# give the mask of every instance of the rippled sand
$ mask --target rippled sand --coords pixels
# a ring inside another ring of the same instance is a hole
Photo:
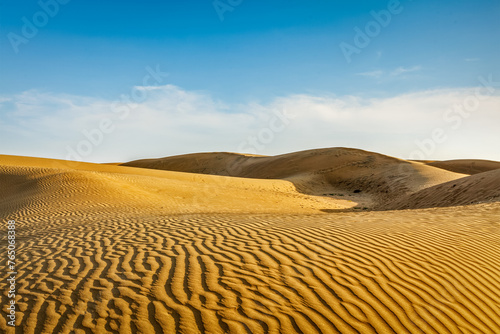
[[[347,202],[328,201],[297,193],[287,182],[278,180],[222,181],[216,177],[87,164],[70,167],[54,162],[29,161],[4,158],[0,168],[0,183],[4,192],[0,201],[1,220],[15,219],[17,223],[18,276],[17,287],[17,328],[23,333],[348,333],[500,333],[500,202],[469,206],[377,212],[326,213],[320,209],[349,207]],[[6,305],[6,273],[3,269],[1,279],[2,305]],[[1,330],[7,330],[5,311],[2,307]],[[0,266],[6,268],[6,259],[3,255]],[[220,195],[219,186],[229,190]],[[5,246],[5,231],[0,237]],[[202,184],[214,182],[207,188]]]

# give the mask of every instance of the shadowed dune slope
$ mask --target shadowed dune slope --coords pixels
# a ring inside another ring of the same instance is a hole
[[[356,149],[342,148],[329,148],[304,151],[275,156],[254,156],[231,153],[206,153],[192,154],[155,159],[139,160],[121,164],[127,166],[207,174],[224,175],[249,178],[270,179],[282,179],[292,181],[299,191],[307,194],[322,195],[332,193],[350,194],[355,193],[368,196],[371,201],[376,202],[384,201],[431,186],[466,176],[464,175],[447,171],[416,162],[407,161],[371,152]]]
[[[425,161],[424,163],[431,166],[447,170],[452,172],[471,175],[497,169],[500,169],[500,162],[487,160],[469,159],[461,159],[459,160],[435,161]]]
[[[496,169],[445,183],[434,186],[402,197],[384,206],[385,209],[415,209],[436,207],[466,205],[485,202],[500,201],[500,169]]]

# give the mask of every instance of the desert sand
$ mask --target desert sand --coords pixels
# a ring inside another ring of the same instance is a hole
[[[462,159],[458,160],[438,161],[422,161],[428,165],[440,168],[454,172],[459,173],[467,174],[471,175],[488,171],[498,169],[500,169],[500,162],[492,161],[488,160],[468,159]]]
[[[500,169],[470,173],[462,169],[451,170],[425,162],[408,161],[361,150],[335,148],[299,152],[272,157],[222,153],[207,153],[135,161],[123,164],[97,164],[0,155],[0,214],[2,221],[16,219],[17,263],[17,332],[30,333],[500,333]],[[2,306],[7,304],[7,275],[4,269],[1,282]],[[8,325],[4,306],[0,323],[1,332],[15,332]],[[2,227],[2,246],[8,235]],[[7,258],[2,256],[0,264],[5,269]]]

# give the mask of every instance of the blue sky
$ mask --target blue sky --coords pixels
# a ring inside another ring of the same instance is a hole
[[[493,83],[500,80],[500,2],[495,0],[467,1],[404,0],[400,1],[278,1],[220,0],[217,5],[232,9],[224,12],[222,21],[213,1],[61,1],[41,1],[59,6],[53,17],[47,16],[47,24],[41,24],[36,35],[13,48],[12,35],[23,37],[24,16],[30,23],[43,9],[37,1],[2,1],[0,16],[0,123],[5,136],[17,133],[19,142],[12,146],[1,138],[0,153],[65,158],[68,144],[76,147],[83,130],[89,126],[94,104],[107,105],[141,84],[148,66],[169,73],[161,85],[167,85],[163,92],[171,97],[178,93],[186,98],[185,105],[201,99],[213,103],[214,119],[225,113],[251,116],[239,133],[232,133],[229,125],[214,130],[185,126],[184,133],[206,134],[201,144],[182,142],[172,146],[155,144],[176,140],[167,136],[150,138],[141,139],[145,146],[156,146],[143,152],[127,152],[113,149],[124,123],[81,160],[92,161],[141,157],[147,153],[158,156],[195,151],[235,150],[247,136],[266,127],[266,123],[259,123],[257,113],[272,117],[271,109],[281,101],[304,95],[312,101],[352,101],[351,97],[363,105],[379,103],[427,91],[431,95],[440,92],[461,102],[468,96],[464,89],[481,86],[479,77],[493,76]],[[415,141],[423,140],[444,121],[434,116],[436,121],[429,120],[418,132],[373,134],[368,131],[357,133],[354,119],[346,128],[346,132],[333,138],[329,131],[318,137],[314,126],[325,121],[320,118],[307,129],[290,128],[288,136],[304,138],[302,142],[280,143],[279,134],[258,153],[273,154],[315,147],[356,145],[405,158],[414,150]],[[425,156],[437,159],[470,156],[500,160],[495,148],[479,152],[463,147],[463,141],[478,137],[466,126],[456,130],[447,143]],[[379,27],[367,46],[362,48],[347,61],[340,46],[343,42],[355,46],[355,27],[364,30],[374,19],[372,12],[387,11],[390,5],[397,9],[387,25]],[[65,115],[64,121],[58,125],[74,130],[58,137],[49,124],[35,136],[26,123],[53,117],[59,112]],[[478,109],[491,108],[480,114],[487,119],[472,118],[467,124],[475,124],[479,133],[482,122],[493,123],[499,87]],[[410,127],[412,115],[408,112],[408,118],[395,126]],[[21,107],[26,105],[27,98],[31,107],[29,117]],[[401,140],[408,144],[396,150],[394,143]],[[152,108],[149,96],[141,107]],[[69,99],[81,101],[78,109],[74,103],[64,103]],[[426,106],[440,111],[447,106]],[[488,133],[489,140],[500,139]],[[372,147],[375,136],[379,143]]]

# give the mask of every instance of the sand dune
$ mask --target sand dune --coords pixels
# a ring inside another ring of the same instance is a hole
[[[206,175],[108,165],[68,162],[57,160],[0,156],[0,218],[17,220],[17,327],[21,333],[391,333],[500,333],[500,202],[457,207],[394,211],[331,212],[350,205],[348,200],[306,195],[298,192],[292,182],[284,179],[263,179]],[[356,181],[355,175],[360,174],[360,183],[343,187],[369,187],[364,178],[402,164],[411,168],[402,185],[415,196],[422,192],[446,192],[450,183],[432,184],[450,178],[468,197],[498,179],[496,171],[465,177],[422,164],[375,156],[373,160],[351,153],[343,158],[355,171],[352,176],[344,166],[317,176],[339,171],[331,186],[339,179]],[[6,304],[6,271],[1,272],[2,305]],[[0,319],[0,331],[8,331],[4,307]],[[331,160],[330,152],[311,164],[315,174],[320,160]],[[0,266],[6,268],[6,257],[0,257]],[[7,236],[4,232],[0,237],[3,246]]]
[[[268,179],[281,179],[293,182],[297,190],[306,194],[340,196],[346,196],[367,206],[401,196],[428,187],[465,176],[465,175],[442,170],[416,162],[407,161],[371,152],[356,149],[342,148],[329,148],[304,151],[275,156],[253,156],[230,153],[205,153],[184,155],[157,159],[138,160],[122,164],[126,166],[205,174],[224,175],[249,178]]]
[[[415,209],[437,207],[465,205],[486,202],[491,202],[500,201],[500,169],[496,169],[445,183],[434,186],[402,197],[391,203],[385,204],[385,209]]]
[[[293,184],[283,180],[265,180],[242,178],[231,178],[216,176],[144,169],[56,160],[7,156],[0,156],[0,187],[10,190],[3,199],[4,204],[11,202],[23,208],[26,199],[43,203],[51,203],[54,195],[67,202],[55,202],[55,205],[78,205],[83,209],[98,197],[101,206],[117,207],[128,207],[127,201],[133,199],[135,209],[154,206],[166,209],[167,214],[181,213],[234,212],[260,213],[281,212],[317,213],[321,210],[333,210],[350,208],[356,206],[357,202],[341,199],[305,195],[297,192]]]
[[[443,169],[457,173],[466,174],[471,175],[484,172],[497,169],[500,169],[500,162],[487,160],[469,159],[463,159],[459,160],[435,161],[422,161],[427,165]]]

